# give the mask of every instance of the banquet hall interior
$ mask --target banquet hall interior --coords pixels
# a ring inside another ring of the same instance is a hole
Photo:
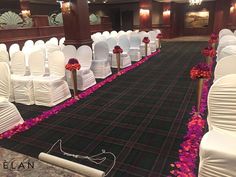
[[[52,177],[183,177],[236,177],[236,32],[236,0],[0,0],[0,177],[35,177],[39,176]]]

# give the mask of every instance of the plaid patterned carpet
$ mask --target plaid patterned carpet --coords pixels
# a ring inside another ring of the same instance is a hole
[[[169,164],[177,160],[178,150],[179,146],[186,131],[186,122],[188,119],[191,108],[195,103],[196,97],[195,82],[192,82],[189,77],[189,72],[192,66],[204,58],[200,54],[201,49],[207,44],[204,42],[165,42],[163,46],[161,53],[139,67],[100,89],[92,95],[69,108],[65,109],[57,115],[46,120],[35,127],[23,133],[16,135],[10,139],[0,141],[0,146],[35,157],[41,152],[46,152],[58,139],[62,138],[64,150],[74,153],[84,155],[93,155],[101,152],[102,149],[112,152],[117,156],[117,162],[115,167],[112,171],[109,176],[114,177],[160,177],[168,175],[170,169]],[[34,106],[26,106],[17,104],[17,106],[22,115],[25,119],[37,116],[41,112],[49,108]],[[82,164],[88,165],[103,170],[107,170],[113,161],[107,160],[103,165],[96,166],[86,161],[81,161]],[[52,154],[58,154],[56,147]]]

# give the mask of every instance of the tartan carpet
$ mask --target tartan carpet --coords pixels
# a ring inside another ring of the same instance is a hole
[[[162,44],[162,49],[161,53],[155,56],[138,68],[120,77],[111,83],[106,85],[87,98],[64,110],[58,114],[46,120],[27,131],[16,135],[9,139],[0,140],[0,146],[37,158],[40,152],[46,152],[60,137],[63,141],[63,146],[64,150],[72,153],[90,156],[101,152],[102,149],[112,152],[117,156],[117,164],[108,176],[115,177],[160,177],[168,175],[170,169],[169,164],[177,160],[179,146],[186,131],[186,124],[192,107],[196,102],[196,83],[191,81],[189,77],[190,68],[204,58],[200,54],[200,50],[207,44],[204,42],[167,42]],[[17,104],[17,106],[24,119],[36,116],[43,111],[49,109],[41,106],[28,106]],[[106,171],[110,166],[112,161],[107,159],[103,165],[95,165],[83,160],[78,160],[77,162]],[[61,156],[58,152],[58,148],[55,148],[52,153],[56,155]]]

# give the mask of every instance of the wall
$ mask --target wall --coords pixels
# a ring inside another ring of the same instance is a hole
[[[155,25],[159,25],[163,23],[162,18],[163,18],[162,13],[163,8],[162,7],[162,3],[154,1],[152,4],[153,4],[152,15],[152,24]]]
[[[171,3],[171,10],[172,12],[171,17],[171,21],[172,31],[174,35],[174,36],[185,35],[209,35],[213,30],[214,22],[215,2],[204,2],[199,6],[189,6],[189,4],[187,3],[180,3],[182,4],[176,3]],[[184,24],[185,16],[187,12],[198,11],[204,10],[202,9],[207,9],[205,10],[209,11],[209,22],[207,27],[199,28],[186,28]]]

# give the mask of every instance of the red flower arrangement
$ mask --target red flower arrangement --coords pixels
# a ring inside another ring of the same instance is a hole
[[[216,52],[215,49],[214,49],[210,46],[207,47],[202,50],[202,55],[206,57],[215,57],[216,56]]]
[[[151,40],[147,37],[144,37],[142,42],[146,44],[148,44],[150,41]]]
[[[210,40],[208,41],[210,44],[215,43],[219,42],[218,41],[218,35],[216,33],[212,33],[211,36]]]
[[[123,53],[123,49],[119,46],[118,45],[114,47],[113,52],[114,54]]]
[[[69,59],[68,63],[66,64],[65,68],[70,71],[77,70],[78,70],[82,67],[81,66],[78,61],[78,60],[74,58],[70,58],[72,59]]]
[[[191,69],[190,74],[191,79],[195,80],[196,79],[201,79],[199,78],[207,79],[211,78],[211,74],[209,66],[205,63],[200,63],[198,64]]]
[[[162,33],[158,33],[160,34],[157,34],[156,38],[160,39],[163,38],[163,37]]]

